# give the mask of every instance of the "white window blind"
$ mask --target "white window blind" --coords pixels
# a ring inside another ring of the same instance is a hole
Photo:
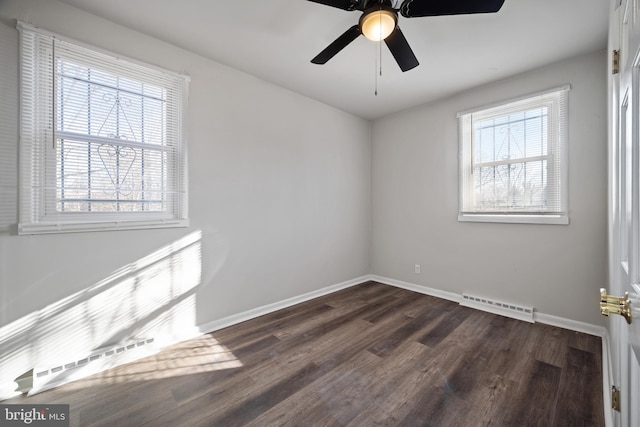
[[[458,114],[460,155],[460,204],[459,221],[525,222],[542,223],[568,223],[567,202],[567,94],[569,86],[498,105]]]
[[[173,226],[185,226],[187,219],[187,168],[184,124],[188,84],[188,77],[145,66],[69,42],[53,34],[19,23],[21,39],[21,160],[20,233],[31,233]]]

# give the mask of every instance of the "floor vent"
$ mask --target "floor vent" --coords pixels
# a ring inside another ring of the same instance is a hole
[[[460,303],[461,305],[513,318],[533,323],[535,323],[534,316],[534,308],[520,305],[497,301],[485,298],[464,294]]]
[[[53,366],[45,368],[41,367],[36,367],[33,371],[33,386],[29,393],[31,395],[56,387],[61,385],[102,371],[117,366],[133,361],[140,358],[154,354],[159,350],[153,338],[152,338],[129,342],[125,344],[98,350],[85,357],[64,363],[59,363]]]

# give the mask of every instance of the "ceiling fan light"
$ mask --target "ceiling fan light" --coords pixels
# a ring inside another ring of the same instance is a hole
[[[365,37],[373,41],[379,41],[384,39],[390,35],[396,27],[397,19],[397,15],[391,10],[382,9],[380,10],[375,10],[363,15],[360,21],[360,28]]]

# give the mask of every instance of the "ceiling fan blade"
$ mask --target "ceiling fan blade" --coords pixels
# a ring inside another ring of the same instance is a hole
[[[344,0],[307,0],[317,3],[329,6],[338,8],[349,11],[357,9],[357,4],[360,1]]]
[[[404,0],[400,8],[400,12],[404,17],[408,18],[430,16],[465,14],[486,13],[494,13],[500,10],[505,0]]]
[[[399,27],[396,27],[394,31],[384,40],[386,44],[403,72],[407,71],[414,68],[419,65],[419,63],[407,41]]]
[[[361,31],[358,25],[354,25],[341,35],[314,58],[311,61],[312,63],[317,64],[324,64],[353,41],[359,36],[361,35]]]

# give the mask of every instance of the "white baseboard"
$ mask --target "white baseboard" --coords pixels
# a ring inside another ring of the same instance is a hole
[[[564,318],[542,313],[535,312],[535,321],[541,323],[566,329],[601,337],[607,334],[606,328],[605,327],[582,322]]]
[[[368,280],[370,280],[389,285],[408,290],[444,299],[459,303],[462,301],[462,295],[450,292],[428,287],[393,279],[375,275],[370,275]]]
[[[333,285],[290,298],[277,302],[259,307],[240,313],[199,325],[199,329],[203,334],[212,332],[264,315],[316,298],[372,280],[367,276],[361,276],[361,277]]]

